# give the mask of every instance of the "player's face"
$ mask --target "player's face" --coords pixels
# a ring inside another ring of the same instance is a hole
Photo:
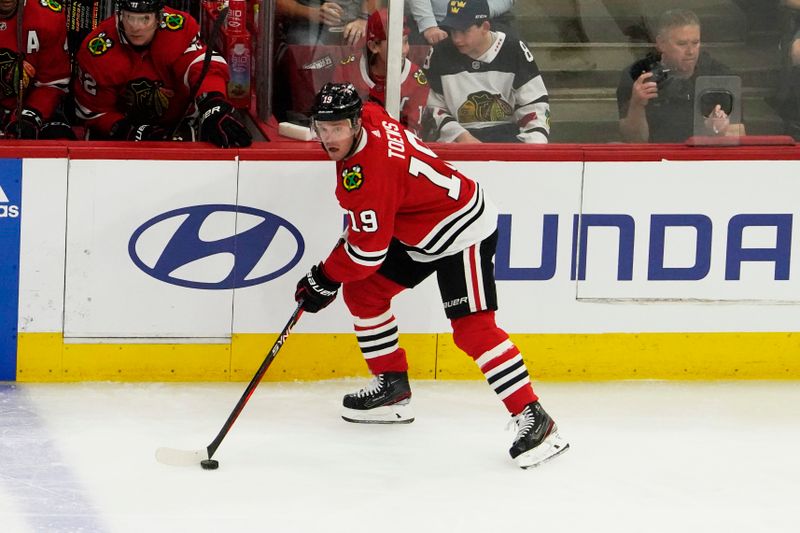
[[[125,35],[131,44],[138,46],[147,46],[153,39],[158,26],[158,13],[138,13],[121,10],[120,17]]]
[[[342,160],[350,151],[356,135],[360,128],[361,123],[359,118],[354,125],[347,119],[334,121],[315,121],[313,125],[315,133],[320,140],[330,159],[336,161]]]
[[[489,23],[485,22],[480,25],[473,25],[465,30],[450,30],[449,34],[453,44],[458,50],[461,53],[474,58],[481,56],[488,48],[491,44],[491,38],[489,32]]]
[[[0,18],[6,18],[12,15],[16,10],[18,0],[0,0]]]
[[[701,46],[700,27],[696,25],[686,25],[667,29],[657,37],[656,46],[662,55],[662,61],[677,74],[687,78],[692,75],[697,64]]]

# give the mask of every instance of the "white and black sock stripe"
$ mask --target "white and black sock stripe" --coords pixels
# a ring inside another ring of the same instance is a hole
[[[530,383],[530,377],[521,355],[510,340],[506,340],[495,348],[487,352],[476,360],[488,381],[500,399],[503,400]],[[493,366],[495,360],[506,358],[508,359]],[[507,357],[511,349],[515,355]]]
[[[397,324],[395,318],[390,311],[380,316],[368,319],[354,318],[355,330],[358,343],[365,359],[372,359],[393,353],[399,349],[399,337]]]

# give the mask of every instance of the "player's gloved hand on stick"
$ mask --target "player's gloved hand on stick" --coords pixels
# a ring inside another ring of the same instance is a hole
[[[244,125],[237,117],[232,106],[221,93],[217,92],[202,94],[197,100],[199,140],[210,142],[222,148],[235,147],[246,147],[251,145],[252,137]]]
[[[133,124],[127,119],[121,119],[112,126],[110,136],[114,139],[136,141],[162,141],[168,139],[170,132],[161,126],[149,124]]]
[[[20,139],[38,139],[43,125],[43,121],[41,115],[34,109],[26,108],[21,111],[20,119],[14,119],[6,126],[5,131],[7,135]]]
[[[312,267],[308,273],[298,282],[295,294],[295,300],[302,303],[303,310],[311,313],[315,313],[328,306],[336,297],[341,283],[331,280],[324,274],[321,263]]]

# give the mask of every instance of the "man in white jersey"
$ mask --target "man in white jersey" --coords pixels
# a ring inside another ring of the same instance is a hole
[[[450,38],[435,45],[426,61],[425,67],[431,89],[427,100],[436,126],[433,140],[464,143],[501,142],[547,143],[550,131],[549,95],[533,55],[524,42],[500,31],[493,31],[487,0],[462,0],[450,2],[447,15],[441,25],[449,32]]]

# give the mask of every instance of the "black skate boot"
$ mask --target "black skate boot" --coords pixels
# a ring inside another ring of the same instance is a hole
[[[534,467],[564,452],[569,448],[569,444],[558,435],[556,424],[538,402],[529,403],[521,413],[513,418],[518,430],[514,441],[509,451],[511,456],[522,469]]]
[[[343,411],[342,418],[348,422],[361,423],[377,423],[388,424],[413,422],[414,418],[410,405],[411,392],[406,372],[389,372],[374,376],[372,380],[368,385],[357,392],[345,395],[343,399]]]

